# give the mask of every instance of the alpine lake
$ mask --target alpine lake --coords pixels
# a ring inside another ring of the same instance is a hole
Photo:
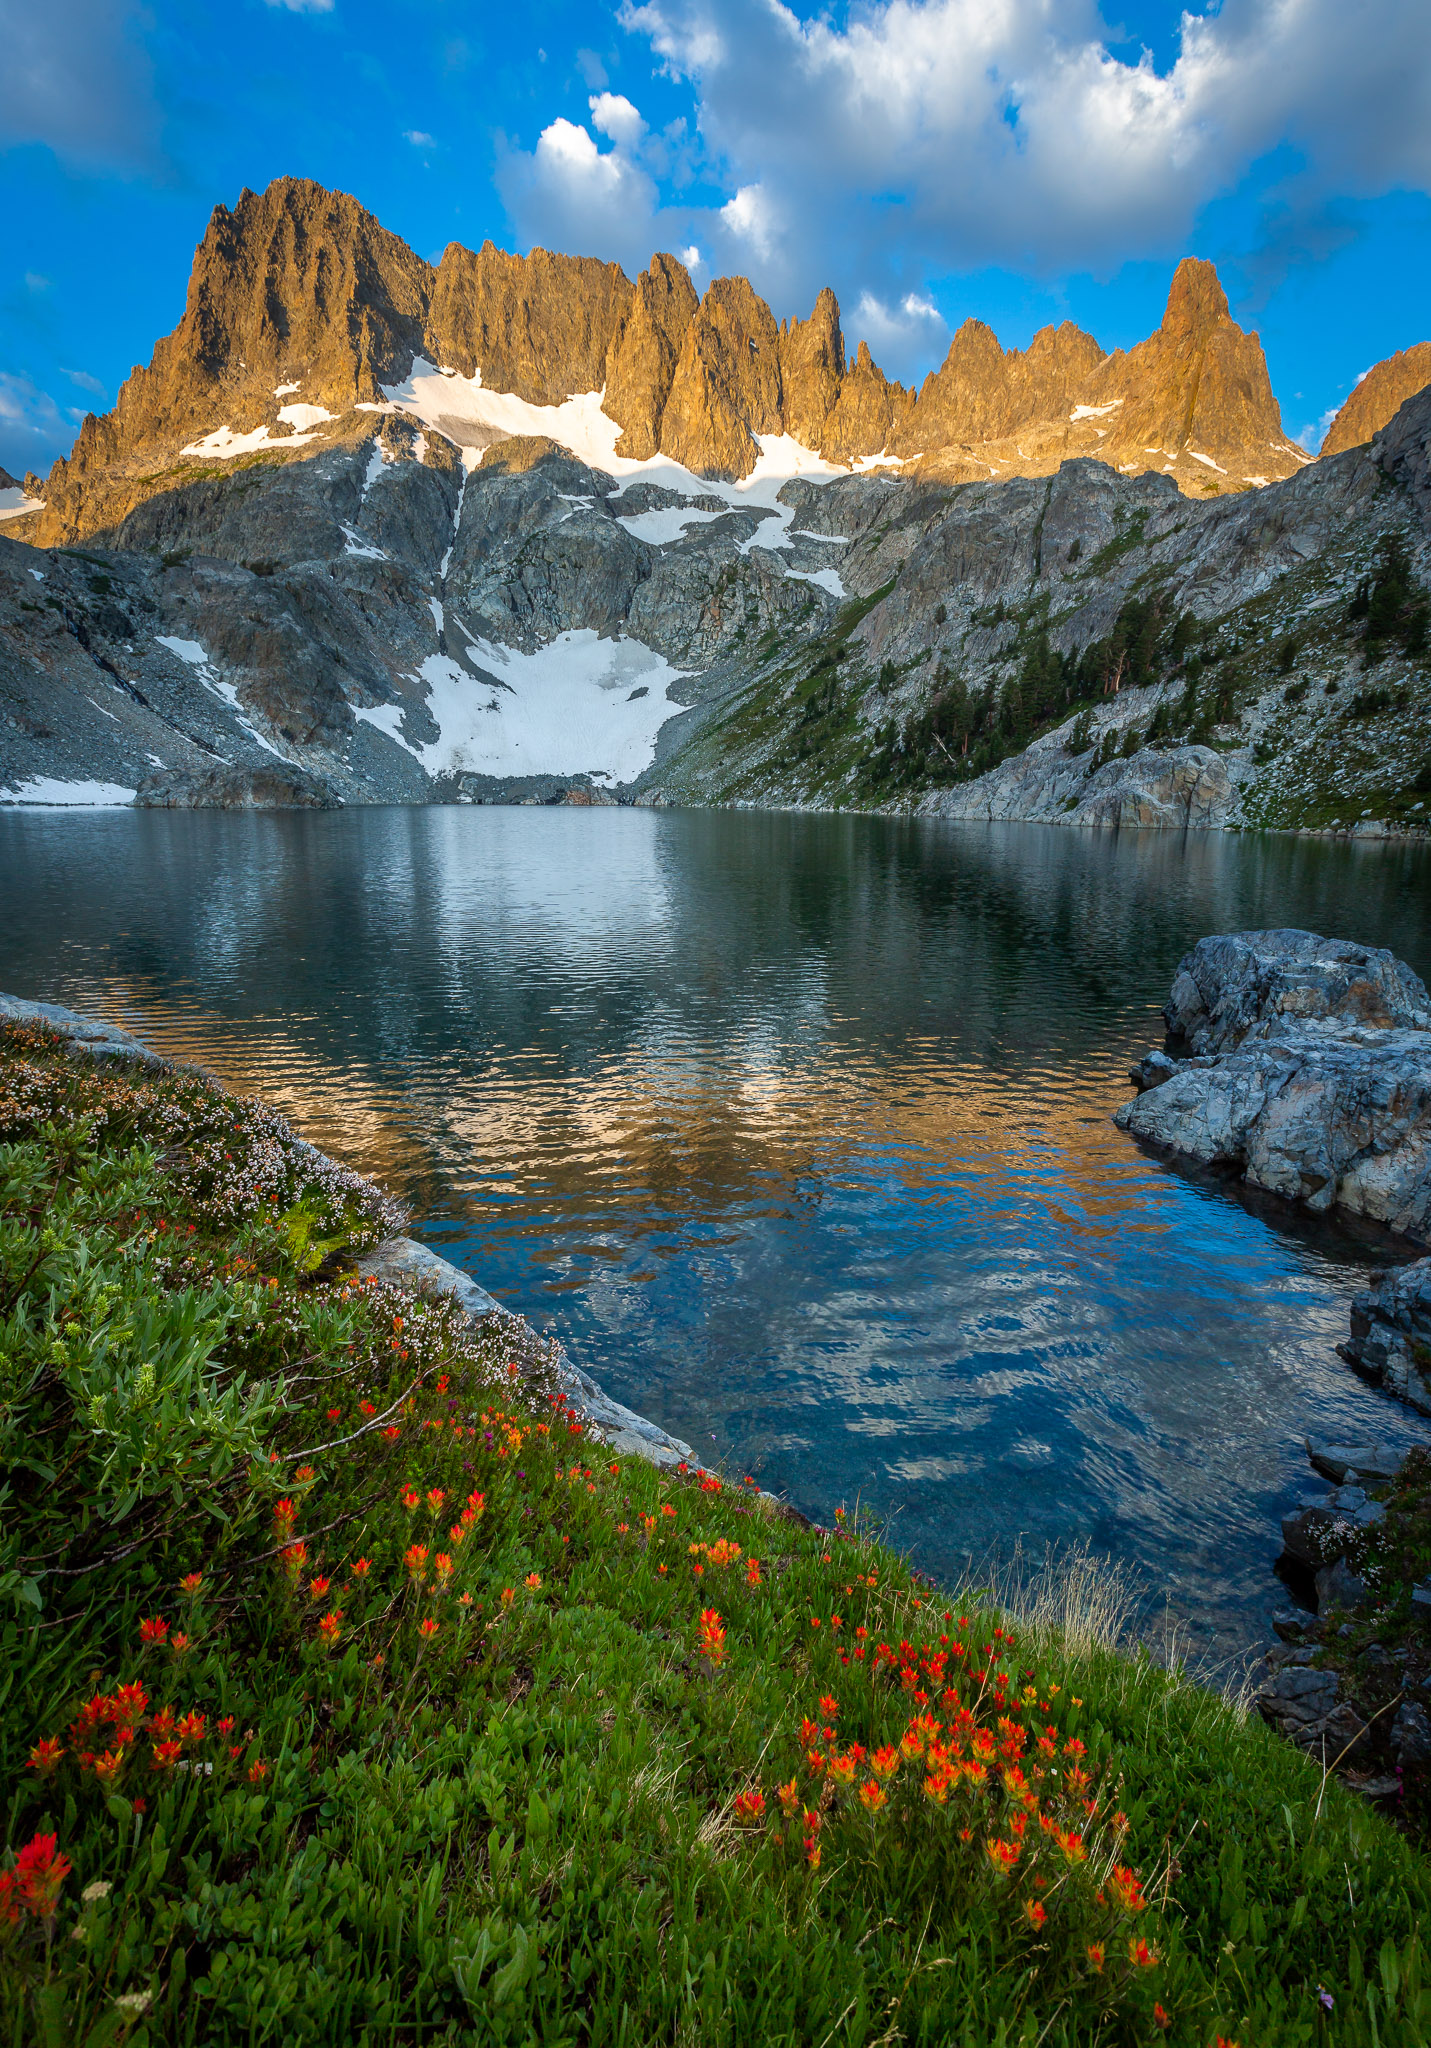
[[[1426,1424],[1360,1383],[1338,1356],[1352,1294],[1409,1249],[1369,1229],[1317,1220],[1146,1154],[1111,1125],[1132,1061],[1163,1037],[1159,1010],[1180,957],[1202,934],[1288,924],[1384,946],[1431,972],[1431,854],[1420,847],[1273,836],[1117,834],[811,814],[433,807],[276,814],[0,811],[0,989],[101,1014],[281,1108],[304,1135],[406,1197],[416,1232],[564,1344],[610,1393],[692,1443],[703,1462],[782,1493],[819,1521],[858,1505],[932,1574],[977,1578],[1082,1542],[1126,1567],[1151,1634],[1166,1630],[1207,1671],[1236,1669],[1288,1597],[1275,1575],[1281,1513],[1310,1478],[1304,1435],[1424,1441]]]

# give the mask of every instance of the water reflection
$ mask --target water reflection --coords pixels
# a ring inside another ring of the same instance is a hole
[[[1374,1252],[1363,1238],[1300,1223],[1146,1159],[1108,1123],[1182,950],[1205,930],[1290,922],[1389,944],[1424,971],[1431,961],[1425,857],[1401,848],[711,813],[393,810],[271,818],[145,814],[0,816],[0,986],[97,1008],[281,1104],[307,1134],[406,1191],[429,1233],[511,1303],[558,1325],[573,1350],[623,1398],[818,1511],[860,1494],[935,1568],[1014,1542],[1081,1535],[1140,1563],[1208,1643],[1245,1641],[1271,1602],[1276,1509],[1306,1471],[1297,1445],[1308,1428],[1406,1430],[1402,1415],[1358,1384],[1332,1351]]]

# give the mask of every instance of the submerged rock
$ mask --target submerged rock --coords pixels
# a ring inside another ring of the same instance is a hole
[[[1366,948],[1296,930],[1234,933],[1204,940],[1180,964],[1165,1013],[1173,1049],[1187,1048],[1189,1057],[1149,1058],[1133,1071],[1142,1093],[1114,1115],[1118,1126],[1152,1145],[1197,1161],[1233,1168],[1246,1182],[1321,1212],[1336,1204],[1400,1232],[1431,1237],[1431,999],[1419,977],[1384,949]]]

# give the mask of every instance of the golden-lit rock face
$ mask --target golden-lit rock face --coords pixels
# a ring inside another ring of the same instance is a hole
[[[215,211],[195,258],[183,320],[125,384],[111,414],[86,420],[71,456],[32,488],[45,509],[9,524],[9,535],[49,545],[115,529],[134,508],[240,457],[279,461],[372,434],[380,387],[405,379],[417,357],[539,407],[595,391],[620,431],[614,452],[641,461],[663,454],[701,475],[743,478],[758,460],[757,436],[786,434],[838,465],[884,456],[942,482],[1052,473],[1070,456],[1094,456],[1127,474],[1161,470],[1197,496],[1237,491],[1287,476],[1309,459],[1286,440],[1259,341],[1234,323],[1212,265],[1188,258],[1177,269],[1160,329],[1130,350],[1109,354],[1072,322],[1040,330],[1026,350],[1005,350],[984,323],[967,319],[917,394],[885,378],[864,343],[848,363],[835,294],[822,290],[808,319],[777,322],[745,278],[717,278],[700,299],[677,258],[660,253],[633,285],[615,264],[535,250],[527,257],[450,245],[435,271],[350,197],[288,177]],[[1366,439],[1431,372],[1431,343],[1378,365],[1342,408],[1324,453]],[[206,447],[223,421],[246,446]]]
[[[1319,452],[1325,457],[1368,442],[1372,436],[1386,426],[1404,402],[1431,383],[1431,342],[1421,342],[1378,363],[1361,379],[1334,418]]]
[[[480,369],[485,386],[539,405],[556,405],[573,392],[599,391],[606,381],[607,357],[631,307],[632,287],[617,265],[535,249],[526,259],[500,250],[489,241],[476,253],[450,243],[436,275],[427,312],[423,351],[429,359],[471,377]]]
[[[624,428],[615,452],[631,460],[649,460],[660,451],[663,417],[684,338],[697,311],[698,299],[686,268],[670,254],[657,254],[637,281],[625,325],[611,345],[606,367],[604,411]]]

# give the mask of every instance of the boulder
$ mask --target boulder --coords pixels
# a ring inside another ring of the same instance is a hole
[[[1336,1205],[1403,1233],[1431,1237],[1431,999],[1419,977],[1390,953],[1297,930],[1234,933],[1204,940],[1180,963],[1164,1014],[1171,1038],[1191,1053],[1160,1081],[1161,1067],[1145,1061],[1135,1076],[1143,1092],[1114,1115],[1118,1126],[1153,1146],[1205,1163],[1233,1168],[1247,1182],[1320,1213]]]
[[[1293,928],[1216,935],[1201,940],[1179,965],[1163,1015],[1171,1037],[1182,1040],[1193,1054],[1229,1051],[1249,1037],[1268,1037],[1286,1022],[1431,1030],[1431,996],[1419,977],[1386,949],[1366,947]]]
[[[1397,1477],[1405,1460],[1405,1453],[1380,1443],[1336,1444],[1324,1439],[1307,1437],[1304,1444],[1310,1461],[1314,1467],[1338,1486],[1364,1479],[1389,1482]]]
[[[1431,1415],[1431,1257],[1391,1271],[1372,1288],[1353,1297],[1350,1341],[1339,1348],[1342,1355],[1364,1378],[1394,1394],[1421,1413]]]
[[[1354,1611],[1365,1603],[1367,1595],[1366,1582],[1343,1555],[1315,1574],[1319,1613],[1334,1610]]]
[[[1297,1746],[1328,1766],[1348,1758],[1359,1747],[1368,1726],[1350,1703],[1340,1698],[1340,1679],[1336,1672],[1289,1664],[1277,1670],[1256,1697],[1256,1704],[1264,1719]]]

